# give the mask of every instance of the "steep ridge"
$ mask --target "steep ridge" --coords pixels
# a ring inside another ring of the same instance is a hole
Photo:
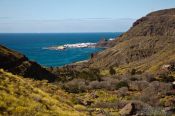
[[[7,71],[12,72],[14,74],[20,75],[25,77],[29,77],[35,79],[42,80],[44,79],[50,81],[50,82],[55,80],[56,78],[56,76],[51,73],[44,68],[40,66],[40,65],[35,62],[31,61],[29,61],[27,57],[22,54],[19,53],[15,51],[9,49],[1,45],[0,46],[0,68],[2,68]]]
[[[113,41],[110,48],[98,53],[98,54],[89,61],[89,66],[92,67],[100,68],[119,67],[141,67],[142,70],[148,70],[156,66],[157,64],[157,69],[161,64],[169,62],[175,59],[175,9],[167,9],[165,10],[158,11],[148,14],[147,16],[143,17],[135,22],[129,31],[125,33],[124,34]]]

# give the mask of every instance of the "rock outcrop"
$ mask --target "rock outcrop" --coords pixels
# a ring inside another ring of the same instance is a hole
[[[130,116],[128,115],[133,115],[133,113],[135,109],[135,105],[132,103],[128,103],[124,108],[123,107],[119,113],[123,116],[128,116],[126,115]]]
[[[1,45],[0,46],[0,68],[1,68],[9,72],[12,72],[14,74],[20,75],[22,76],[31,78],[39,80],[48,80],[50,82],[54,81],[56,78],[56,76],[35,62],[28,60],[28,58],[24,55],[17,52],[9,49]]]
[[[104,48],[108,46],[107,43],[108,45],[108,40],[105,39],[101,39],[98,43],[97,41],[96,47],[100,48]]]

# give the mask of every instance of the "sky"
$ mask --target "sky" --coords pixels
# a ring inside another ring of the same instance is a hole
[[[131,27],[133,22],[151,12],[162,9],[166,9],[175,7],[175,0],[0,0],[0,33],[53,33],[76,32],[125,32]]]

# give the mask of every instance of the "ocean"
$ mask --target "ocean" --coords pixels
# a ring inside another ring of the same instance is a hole
[[[99,40],[103,38],[107,39],[114,38],[122,34],[121,32],[117,32],[115,33],[12,33],[14,34],[8,33],[1,33],[0,36],[0,44],[5,46],[9,48],[20,52],[27,56],[30,60],[35,61],[44,66],[53,66],[53,67],[57,66],[61,66],[79,61],[86,60],[90,58],[91,53],[95,53],[104,49],[96,48],[71,48],[63,50],[52,50],[44,49],[42,48],[60,45],[68,44],[85,43],[90,42],[95,43],[99,41]]]

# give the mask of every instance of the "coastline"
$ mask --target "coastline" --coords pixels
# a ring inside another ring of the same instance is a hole
[[[88,60],[82,60],[72,63],[73,64],[77,64],[86,63],[91,59],[86,59]],[[71,64],[70,63],[70,65],[71,65]]]
[[[42,48],[42,49],[55,50],[62,50],[70,48],[95,48],[96,47],[96,43],[86,42],[88,43],[81,43],[71,44],[67,44],[55,46],[47,47]]]

